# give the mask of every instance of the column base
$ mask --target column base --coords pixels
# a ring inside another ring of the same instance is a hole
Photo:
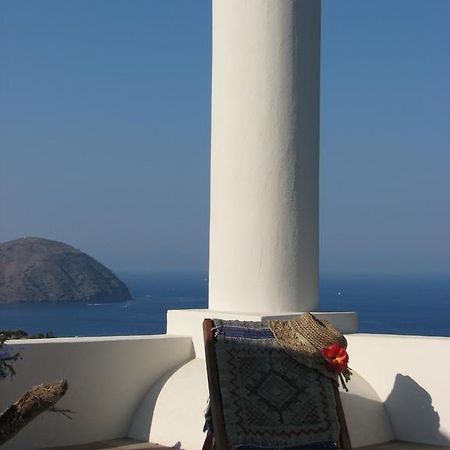
[[[282,320],[295,317],[303,312],[294,312],[270,314],[271,313],[245,313],[216,311],[208,309],[190,309],[188,310],[169,310],[167,313],[167,334],[174,335],[186,335],[192,337],[196,356],[202,358],[204,357],[204,349],[202,329],[202,323],[205,318],[216,318],[233,320],[252,321],[258,321],[274,319]],[[320,319],[327,320],[334,324],[343,334],[355,333],[358,331],[358,318],[356,312],[311,312]]]

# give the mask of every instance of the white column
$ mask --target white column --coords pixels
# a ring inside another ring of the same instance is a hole
[[[320,44],[320,0],[213,0],[212,132],[209,308],[216,311],[271,313],[316,310],[318,306],[318,209]]]
[[[318,309],[318,185],[320,0],[213,0],[213,71],[210,253],[210,289],[208,310],[168,310],[167,334],[191,336],[196,356],[204,359],[202,323],[205,318],[214,318],[256,321],[291,317],[302,311]],[[138,437],[154,439],[164,445],[173,445],[173,417],[177,418],[177,439],[190,450],[199,449],[204,439],[201,428],[194,426],[203,416],[206,393],[205,361],[194,360],[181,368],[165,382],[152,416],[150,433],[146,417],[135,417],[135,423],[146,426]],[[357,315],[350,312],[329,313],[319,312],[318,318],[329,320],[343,333],[357,332]],[[180,399],[191,406],[187,417],[179,407],[180,402],[169,399]],[[147,398],[154,402],[155,390],[149,393]]]

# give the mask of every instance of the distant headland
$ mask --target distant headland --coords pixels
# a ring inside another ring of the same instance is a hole
[[[122,302],[132,300],[131,295],[126,285],[107,268],[93,258],[69,245],[63,243],[36,237],[27,237],[0,244],[0,303],[27,302],[57,302],[64,301],[87,302]]]

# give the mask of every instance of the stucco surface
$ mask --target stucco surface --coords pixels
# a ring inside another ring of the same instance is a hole
[[[149,440],[170,446],[180,441],[187,450],[201,448],[203,416],[207,395],[207,384],[203,358],[192,360],[194,353],[191,337],[159,336],[128,336],[124,337],[50,339],[13,342],[10,350],[19,349],[23,358],[17,365],[18,376],[12,381],[6,379],[0,383],[0,408],[7,406],[25,390],[38,383],[64,377],[69,380],[70,389],[59,405],[75,411],[74,420],[70,421],[59,415],[47,413],[39,417],[3,448],[10,450],[28,450],[56,446],[71,445],[117,438],[129,435],[140,440]],[[414,442],[422,449],[431,444],[449,447],[450,421],[448,379],[450,356],[450,338],[353,334],[346,336],[349,343],[350,365],[356,373],[349,385],[350,392],[342,395],[349,428],[355,448],[394,439]]]
[[[37,384],[63,378],[69,381],[69,390],[57,405],[74,411],[72,421],[56,413],[45,413],[38,417],[16,436],[1,448],[7,450],[28,450],[55,446],[72,445],[122,437],[126,436],[134,413],[139,404],[152,385],[165,373],[188,361],[194,356],[191,338],[160,336],[128,336],[124,337],[90,338],[73,338],[12,341],[7,347],[13,352],[18,350],[23,358],[14,365],[18,373],[12,380],[7,379],[0,381],[0,410],[17,400],[26,390]]]
[[[212,110],[211,127],[211,202],[210,217],[209,304],[211,309],[222,311],[259,312],[308,311],[317,309],[318,289],[318,207],[320,43],[320,1],[300,0],[213,0]]]
[[[448,431],[450,426],[448,378],[450,355],[450,339],[421,337],[354,334],[348,334],[350,362],[354,375],[349,384],[349,393],[342,392],[342,400],[352,441],[355,448],[388,442],[395,439],[414,442],[418,445],[438,445],[449,446]],[[130,436],[141,439],[148,437],[153,441],[172,446],[174,441],[189,443],[188,450],[195,448],[204,437],[199,426],[203,416],[206,378],[203,360],[198,358],[177,371],[173,380],[167,379],[149,394],[156,397],[153,402],[162,405],[153,412],[154,437],[150,433],[150,429],[141,428],[139,433]],[[181,401],[191,406],[187,410],[178,408]],[[171,428],[171,417],[176,417],[177,427]]]
[[[139,440],[146,440],[170,447],[180,445],[185,450],[196,450],[201,449],[205,436],[203,432],[204,416],[208,398],[208,390],[205,360],[198,358],[189,362],[169,376],[163,377],[159,382],[155,384],[146,396],[135,416],[130,430],[129,437]]]
[[[363,334],[352,334],[347,336],[349,344],[350,364],[373,388],[383,403],[389,416],[395,438],[399,440],[433,445],[450,446],[450,393],[449,384],[450,362],[450,338]]]

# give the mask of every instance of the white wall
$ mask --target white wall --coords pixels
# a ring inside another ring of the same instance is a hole
[[[411,336],[362,334],[346,335],[349,345],[350,365],[372,386],[384,404],[390,418],[394,434],[398,440],[438,445],[450,445],[450,338]],[[351,393],[352,386],[350,381],[349,388]]]
[[[209,395],[208,388],[205,360],[198,357],[184,365],[169,377],[165,377],[152,387],[136,412],[129,433],[129,437],[143,441],[148,441],[166,446],[170,448],[180,445],[185,450],[200,450],[206,436],[203,432],[204,420],[204,415]]]
[[[354,371],[354,376],[348,385],[349,393],[342,392],[342,399],[350,434],[354,448],[390,441],[395,438],[407,441],[449,446],[448,434],[450,429],[450,390],[448,386],[450,367],[450,338],[439,338],[354,334],[348,334],[350,365]],[[204,437],[201,430],[206,394],[206,378],[203,360],[199,358],[182,367],[172,376],[164,379],[151,389],[135,415],[129,436],[140,439],[152,439],[169,447],[179,441],[189,450],[198,450]],[[436,425],[439,414],[440,428]],[[180,404],[190,405],[184,409]]]
[[[198,358],[191,361],[179,369],[170,377],[163,379],[150,390],[134,418],[130,431],[129,436],[138,440],[147,440],[169,447],[180,443],[185,450],[197,450],[201,448],[206,435],[202,431],[204,420],[204,413],[207,402],[208,394],[206,370],[204,359]],[[356,373],[352,383],[351,394],[343,394],[343,402],[352,441],[355,447],[385,442],[392,440],[393,436],[388,417],[382,403],[371,386]]]
[[[7,379],[0,381],[0,409],[2,410],[18,399],[23,392],[39,383],[52,381],[64,377],[69,381],[68,393],[58,402],[59,407],[74,410],[73,420],[69,420],[59,414],[45,413],[38,417],[1,449],[8,450],[22,450],[35,449],[51,446],[73,445],[97,440],[118,438],[126,436],[136,409],[152,385],[166,373],[185,363],[194,357],[192,342],[190,337],[156,336],[128,336],[122,337],[88,338],[67,338],[13,341],[7,346],[12,352],[19,351],[23,359],[15,364],[17,375],[12,380]]]
[[[72,421],[54,413],[45,413],[33,422],[15,438],[3,447],[7,450],[29,450],[50,446],[78,444],[90,441],[122,437],[128,434],[144,438],[149,437],[173,445],[178,440],[186,443],[203,438],[200,428],[206,394],[205,376],[201,359],[186,365],[194,356],[192,337],[166,336],[130,336],[126,337],[48,339],[40,340],[14,341],[9,348],[20,350],[24,359],[16,364],[18,375],[12,380],[0,380],[0,410],[14,401],[26,390],[39,383],[65,377],[69,380],[69,390],[58,406],[76,411]],[[355,447],[389,439],[390,428],[385,419],[386,408],[396,439],[439,445],[450,445],[450,338],[350,334],[346,336],[349,343],[350,365],[358,375],[349,384],[350,394],[343,394],[343,402]],[[171,416],[176,416],[175,424]]]

